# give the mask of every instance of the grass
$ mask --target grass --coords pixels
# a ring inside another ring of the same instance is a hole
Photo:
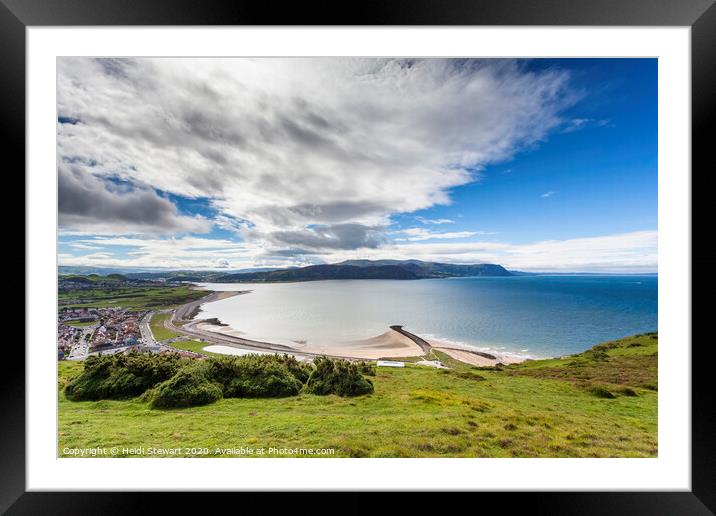
[[[506,370],[508,374],[547,379],[556,379],[568,381],[587,388],[602,388],[608,390],[617,390],[626,387],[657,391],[658,339],[656,333],[649,333],[600,344],[581,354],[560,359],[554,359],[543,361],[529,361],[519,364],[508,366]]]
[[[172,315],[169,313],[157,313],[152,316],[150,323],[150,328],[156,341],[162,341],[181,336],[182,334],[171,331],[164,327],[164,322]]]
[[[382,357],[377,360],[396,361],[414,363],[419,361],[426,360],[426,356],[407,356],[403,357]]]
[[[103,288],[63,291],[58,293],[60,308],[73,308],[80,307],[95,308],[122,307],[137,311],[146,310],[155,310],[173,308],[207,295],[206,291],[196,290],[186,286],[178,287],[127,287]],[[67,301],[79,301],[77,302],[67,303]]]
[[[189,340],[182,340],[171,343],[171,347],[180,350],[190,351],[211,357],[221,357],[226,355],[203,350],[203,348],[212,344],[203,341]]]
[[[97,321],[90,321],[82,322],[77,321],[73,322],[65,322],[66,325],[76,327],[86,327],[91,326],[97,324]]]
[[[532,361],[500,370],[479,370],[468,365],[448,371],[410,365],[400,369],[378,368],[373,380],[375,393],[353,398],[304,394],[280,399],[222,399],[211,405],[184,409],[156,410],[137,399],[126,401],[72,402],[59,393],[59,454],[64,448],[119,447],[119,456],[130,454],[121,448],[180,448],[179,456],[187,456],[191,447],[206,449],[204,456],[222,456],[221,448],[241,446],[256,449],[273,447],[334,448],[336,457],[656,457],[657,449],[657,378],[652,363],[658,340],[649,334],[620,340],[563,360]],[[82,363],[59,362],[59,388],[81,371]],[[586,386],[606,388],[613,398],[597,396]]]

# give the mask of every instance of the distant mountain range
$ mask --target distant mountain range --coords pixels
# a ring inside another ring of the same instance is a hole
[[[335,264],[314,265],[303,267],[260,272],[228,274],[217,277],[214,281],[223,282],[274,282],[305,281],[335,279],[392,279],[409,280],[431,278],[439,278],[481,276],[512,276],[512,273],[500,265],[490,264],[458,265],[414,260],[350,260]]]
[[[120,274],[116,273],[105,275],[101,275],[95,273],[87,275],[74,274],[62,275],[60,277],[62,281],[86,284],[92,284],[101,282],[106,283],[117,283],[127,281],[126,277]]]
[[[228,274],[237,274],[247,272],[262,272],[276,270],[276,268],[261,268],[228,270],[166,270],[130,268],[113,268],[70,266],[58,266],[58,274],[63,276],[68,275],[89,276],[96,275],[106,276],[115,274],[124,275],[127,279],[154,280],[168,280],[194,282],[208,282],[213,281],[216,277]]]
[[[262,268],[227,270],[151,270],[64,266],[59,266],[59,275],[78,275],[87,276],[96,275],[121,277],[120,274],[130,280],[141,280],[187,282],[283,282],[334,279],[416,279],[484,276],[524,276],[547,275],[611,275],[607,273],[532,273],[509,270],[498,264],[453,264],[415,260],[349,260],[338,263],[285,268]]]
[[[520,273],[512,272],[497,264],[484,264],[462,265],[412,260],[350,260],[333,264],[325,264],[279,269],[268,268],[230,271],[141,271],[129,272],[122,270],[123,275],[130,280],[155,280],[197,282],[292,282],[337,279],[389,279],[412,280],[416,279],[482,276],[512,276]],[[108,269],[60,267],[60,274],[95,274],[99,273],[118,275],[116,269]]]

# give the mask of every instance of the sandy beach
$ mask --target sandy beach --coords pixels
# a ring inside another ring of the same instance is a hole
[[[355,341],[332,346],[315,346],[316,352],[328,355],[337,356],[343,356],[370,359],[389,358],[423,356],[423,353],[420,347],[410,339],[391,329],[380,335],[375,337],[363,340]]]
[[[392,357],[406,357],[419,356],[423,354],[420,347],[408,338],[392,330],[388,330],[381,335],[368,339],[332,345],[297,345],[290,346],[295,352],[316,355],[326,355],[351,358],[374,359]],[[252,340],[246,334],[231,327],[214,324],[207,322],[197,322],[192,324],[190,328],[200,331],[233,338]],[[285,343],[280,345],[289,347]]]
[[[493,366],[499,363],[506,364],[518,363],[524,361],[526,358],[511,355],[490,353],[497,358],[494,359],[488,358],[470,351],[453,348],[449,348],[439,347],[439,344],[433,347],[457,360],[476,366]]]
[[[424,352],[413,340],[389,328],[385,333],[372,338],[333,345],[300,345],[291,346],[296,352],[314,355],[326,355],[338,357],[370,359],[412,357],[424,356]],[[524,357],[508,354],[489,353],[496,358],[489,358],[482,353],[468,348],[460,349],[451,344],[433,340],[427,342],[436,350],[443,352],[455,359],[476,366],[492,366],[498,363],[507,364],[522,362]],[[191,327],[197,330],[222,336],[252,340],[247,335],[229,326],[225,326],[204,322],[195,322]]]

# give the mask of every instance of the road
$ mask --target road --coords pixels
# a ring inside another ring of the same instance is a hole
[[[82,332],[76,344],[73,345],[66,359],[69,360],[84,360],[88,356],[91,338],[98,324],[94,324],[94,325],[82,327]],[[88,341],[84,339],[87,335],[89,335]]]
[[[151,319],[155,312],[150,311],[143,317],[140,323],[140,331],[144,345],[150,347],[155,347],[160,345],[155,339],[151,331],[150,324]]]

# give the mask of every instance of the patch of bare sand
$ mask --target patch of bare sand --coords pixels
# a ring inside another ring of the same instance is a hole
[[[485,366],[493,366],[499,363],[506,364],[518,363],[524,361],[525,357],[507,354],[500,354],[491,352],[488,354],[495,356],[495,360],[469,351],[455,348],[451,346],[447,348],[441,346],[441,343],[434,341],[430,343],[435,349],[444,353],[457,360],[473,365],[482,367]]]
[[[302,350],[314,353],[355,358],[371,359],[422,356],[423,354],[421,348],[410,339],[394,330],[390,330],[380,335],[368,339],[344,343],[337,345],[308,345]]]
[[[246,338],[245,333],[234,329],[230,326],[219,325],[206,322],[199,322],[194,324],[194,326],[197,330],[221,334],[224,335],[241,338]]]
[[[221,300],[232,297],[238,295],[244,294],[250,291],[215,291],[212,295],[210,300],[205,302],[212,302]]]
[[[457,349],[435,348],[436,349],[455,359],[468,364],[481,367],[488,366],[492,366],[500,363],[505,364],[515,364],[524,360],[521,358],[505,356],[499,356],[495,355],[496,359],[495,360],[468,352]]]

